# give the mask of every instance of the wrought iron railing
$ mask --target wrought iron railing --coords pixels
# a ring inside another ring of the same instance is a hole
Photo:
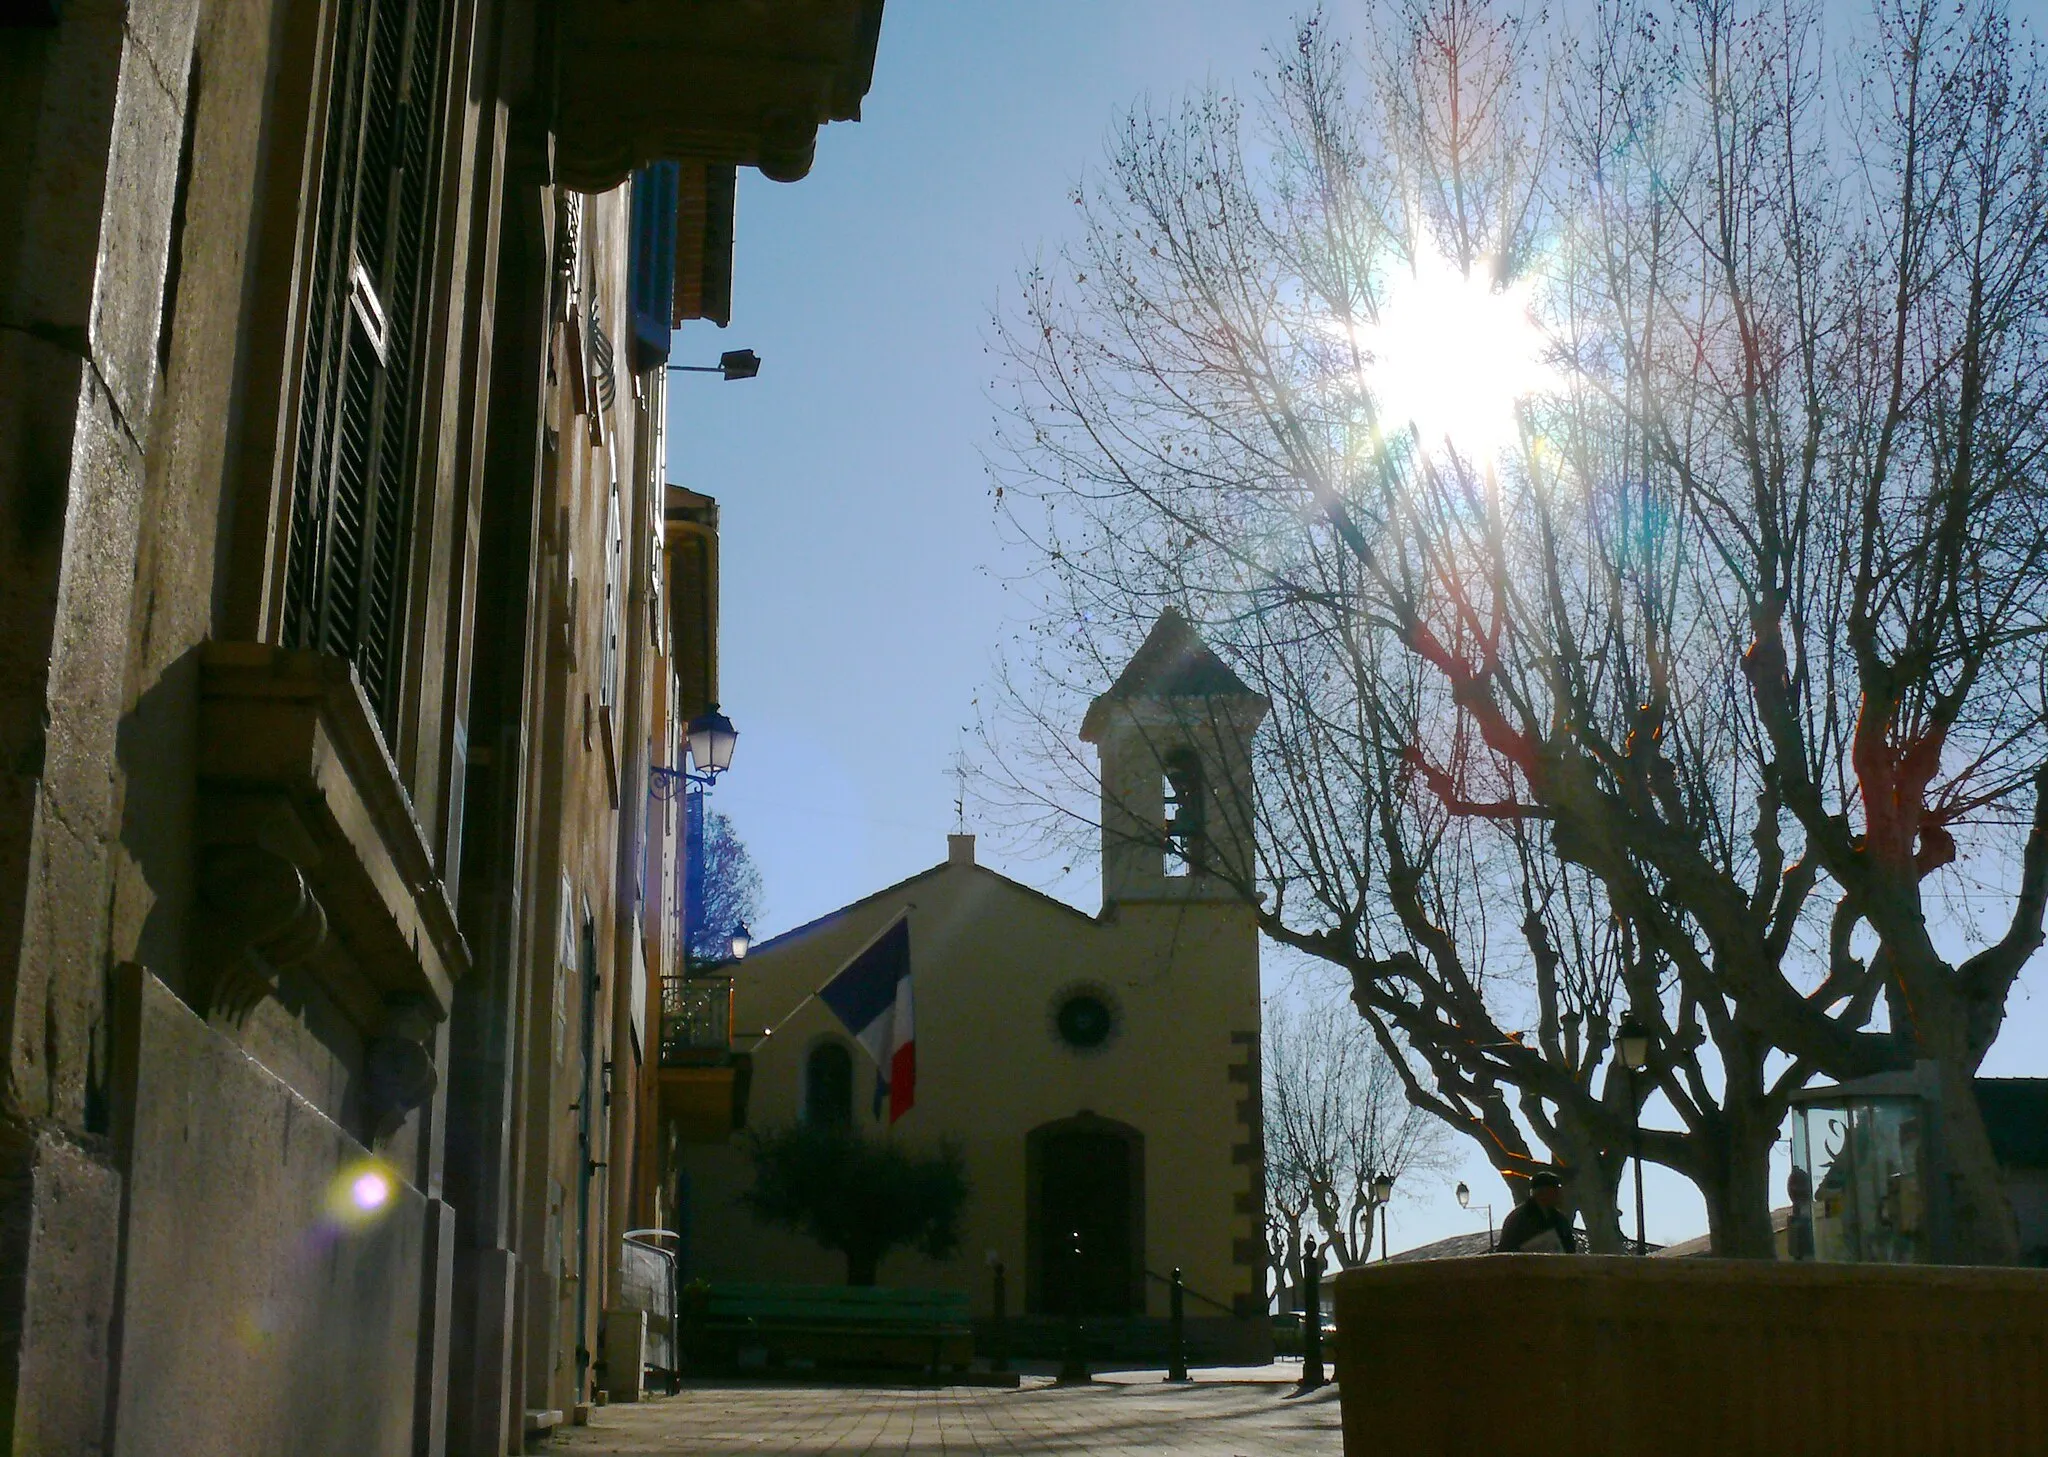
[[[729,1053],[731,1044],[732,981],[730,977],[681,975],[662,978],[661,1059],[665,1065],[704,1062],[709,1056]]]

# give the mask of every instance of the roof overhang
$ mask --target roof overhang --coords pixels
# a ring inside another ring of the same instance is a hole
[[[559,85],[555,124],[557,180],[586,194],[609,191],[643,163],[666,159],[758,168],[774,181],[795,181],[809,173],[821,124],[856,119],[871,81],[884,0],[562,0],[556,35]]]

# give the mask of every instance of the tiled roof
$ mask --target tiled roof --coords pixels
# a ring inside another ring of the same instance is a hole
[[[1236,698],[1267,701],[1248,686],[1204,642],[1179,610],[1169,607],[1162,613],[1136,654],[1108,690],[1093,701],[1083,723],[1083,738],[1092,740],[1100,725],[1100,714],[1108,703],[1147,700]]]
[[[1162,613],[1140,649],[1104,696],[1114,699],[1243,696],[1258,696],[1219,658],[1209,649],[1178,609],[1169,607]]]

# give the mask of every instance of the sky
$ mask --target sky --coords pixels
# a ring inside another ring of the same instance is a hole
[[[981,456],[991,437],[989,321],[1021,270],[1073,234],[1072,188],[1099,159],[1115,116],[1147,96],[1162,102],[1212,79],[1228,90],[1251,83],[1291,12],[1267,0],[1034,0],[1030,5],[888,0],[873,86],[859,122],[823,128],[812,175],[790,186],[740,174],[732,326],[686,325],[676,341],[675,363],[712,363],[723,349],[754,348],[764,361],[757,380],[728,383],[713,375],[672,375],[669,479],[717,497],[721,511],[721,699],[741,734],[733,766],[714,793],[763,871],[766,906],[756,938],[781,932],[941,861],[955,818],[955,762],[1021,606],[1001,584],[1020,568],[997,531]],[[1454,1140],[1454,1167],[1398,1187],[1388,1218],[1393,1249],[1482,1228],[1481,1201],[1503,1217],[1510,1197],[1476,1149]],[[2048,1075],[2048,973],[2037,960],[2014,999],[2011,1019],[1985,1070],[1994,1075]],[[1704,1233],[1705,1210],[1689,1183],[1652,1167],[1646,1176],[1646,1233],[1660,1244]],[[1010,861],[984,836],[980,859],[1093,912],[1099,903],[1093,868]],[[1267,950],[1268,989],[1292,987],[1295,973]],[[1474,1191],[1469,1214],[1451,1196],[1460,1178]]]

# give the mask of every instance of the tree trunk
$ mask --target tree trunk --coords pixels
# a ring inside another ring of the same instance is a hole
[[[1568,1166],[1567,1194],[1570,1205],[1584,1223],[1588,1250],[1597,1254],[1623,1254],[1626,1249],[1618,1205],[1618,1187],[1626,1163],[1619,1154],[1603,1152],[1570,1115],[1561,1112],[1556,1125],[1561,1148],[1554,1150]]]
[[[1975,1092],[1974,1078],[1963,1057],[1938,1061],[1941,1103],[1936,1147],[1941,1151],[1942,1164],[1926,1171],[1929,1204],[1934,1205],[1946,1190],[1948,1225],[1945,1251],[1937,1247],[1936,1258],[1955,1263],[1975,1265],[2014,1265],[2020,1263],[2017,1224]]]
[[[856,1287],[873,1287],[876,1283],[881,1251],[872,1249],[850,1249],[846,1251],[847,1271],[847,1284]]]
[[[1770,1187],[1770,1150],[1777,1133],[1775,1124],[1761,1128],[1733,1128],[1709,1145],[1713,1163],[1695,1179],[1707,1206],[1710,1250],[1716,1257],[1770,1260],[1777,1258]]]
[[[1936,1260],[1967,1265],[2011,1265],[2019,1263],[2018,1227],[1976,1095],[1974,1079],[1982,1054],[1971,1049],[1969,1006],[1956,986],[1956,972],[1930,959],[1913,969],[1908,996],[1904,968],[1895,969],[1886,991],[1895,1026],[1909,1028],[1915,1056],[1935,1062],[1939,1093],[1932,1143],[1938,1162],[1922,1172]]]

